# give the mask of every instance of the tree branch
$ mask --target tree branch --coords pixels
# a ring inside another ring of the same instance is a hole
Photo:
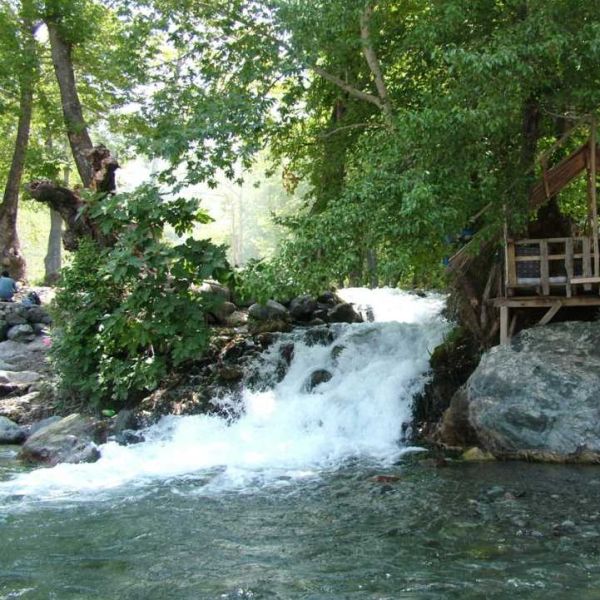
[[[360,90],[352,86],[337,76],[333,75],[321,68],[316,66],[310,67],[314,72],[356,98],[365,101],[372,103],[383,111],[383,107],[380,99],[374,95]]]
[[[380,63],[372,43],[370,32],[370,23],[373,12],[374,0],[368,0],[362,13],[360,19],[360,31],[363,48],[363,53],[367,63],[374,77],[375,83],[379,97],[379,105],[388,121],[392,121],[392,107],[386,85],[383,76]]]

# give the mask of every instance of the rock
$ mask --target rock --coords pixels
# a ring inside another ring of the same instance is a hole
[[[332,360],[334,364],[337,364],[339,358],[345,349],[346,347],[343,345],[339,344],[332,347],[330,355]]]
[[[237,367],[229,365],[224,365],[218,369],[218,374],[219,378],[225,381],[230,382],[240,381],[243,377],[243,370]]]
[[[306,324],[311,327],[316,327],[321,326],[326,324],[326,321],[320,318],[313,318]]]
[[[26,309],[23,307],[15,306],[13,310],[7,313],[5,317],[6,322],[11,326],[20,325],[26,324],[28,321],[26,317]]]
[[[140,426],[139,419],[137,413],[129,409],[121,409],[111,421],[110,426],[110,430],[113,435],[121,432],[125,430],[137,430]]]
[[[348,303],[341,303],[329,310],[328,315],[329,322],[357,323],[362,321],[362,319],[358,313],[354,309],[352,305]]]
[[[472,462],[479,462],[494,461],[495,459],[494,455],[489,452],[486,452],[477,447],[472,447],[467,450],[461,455],[461,459],[465,461]]]
[[[304,335],[304,341],[308,347],[318,345],[326,346],[333,342],[335,338],[334,332],[327,326],[308,329]]]
[[[227,327],[240,327],[246,324],[248,320],[248,316],[245,312],[236,310],[234,311],[225,318],[224,322]]]
[[[26,436],[24,429],[9,419],[5,417],[0,416],[0,444],[19,444],[25,440]]]
[[[600,420],[598,416],[598,399],[600,395],[600,322],[566,322],[524,330],[509,344],[495,347],[485,354],[467,384],[469,420],[478,437],[480,446],[499,457],[516,458],[558,462],[600,462]]]
[[[317,386],[327,382],[332,379],[333,375],[328,371],[324,369],[318,369],[312,373],[307,381],[304,386],[304,389],[309,392],[314,390]]]
[[[210,312],[215,318],[218,323],[222,323],[224,324],[229,316],[234,313],[237,309],[236,305],[231,302],[227,301],[223,301]]]
[[[35,306],[28,308],[24,314],[24,316],[29,323],[39,323],[49,325],[52,323],[52,319],[48,313],[42,307],[38,306]]]
[[[285,320],[289,318],[288,310],[281,304],[273,300],[269,300],[265,305],[256,303],[251,306],[248,311],[249,317],[255,320],[260,321]]]
[[[129,429],[126,429],[113,436],[114,441],[121,445],[127,446],[144,442],[145,438],[141,432]]]
[[[54,409],[52,405],[48,403],[42,394],[38,391],[34,391],[21,396],[4,398],[0,402],[0,415],[8,418],[21,425],[27,424],[48,417]]]
[[[28,437],[30,437],[34,434],[48,426],[61,420],[64,417],[56,416],[52,416],[40,420],[33,423],[29,428]]]
[[[290,304],[289,311],[290,315],[293,320],[304,322],[310,321],[314,312],[317,308],[317,302],[309,296],[305,295],[303,296],[299,296],[293,299]]]
[[[464,385],[453,395],[450,405],[444,414],[436,437],[442,443],[447,446],[469,447],[477,444],[477,436],[470,424],[469,419],[469,405],[467,391]]]
[[[280,355],[288,366],[290,365],[293,359],[295,349],[295,345],[292,341],[281,345],[279,349],[279,353]]]
[[[7,333],[10,327],[6,320],[0,319],[0,341],[4,341],[6,338]]]
[[[213,295],[217,296],[221,298],[225,301],[231,301],[231,291],[227,287],[216,281],[212,280],[205,280],[200,287],[200,292],[204,294]]]
[[[325,292],[317,298],[317,302],[324,305],[328,307],[333,307],[342,302],[336,294],[332,292]]]
[[[52,466],[64,462],[70,463],[93,462],[100,457],[96,444],[106,441],[106,425],[100,421],[77,414],[73,414],[40,430],[28,438],[17,457],[26,462],[40,463]]]
[[[11,326],[7,333],[7,339],[18,342],[27,342],[31,341],[35,338],[35,334],[34,330],[32,326],[28,324],[18,324]]]
[[[292,327],[290,323],[287,319],[268,319],[270,320],[258,321],[250,321],[248,324],[248,330],[251,335],[263,334],[266,333],[287,332],[291,331]]]
[[[42,376],[38,373],[30,371],[16,371],[0,370],[0,384],[19,385],[29,385],[38,382]]]

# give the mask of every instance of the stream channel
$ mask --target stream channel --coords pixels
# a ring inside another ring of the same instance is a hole
[[[372,310],[376,322],[332,327],[335,339],[316,345],[300,330],[283,337],[281,343],[294,342],[294,358],[283,380],[267,389],[246,389],[241,407],[226,398],[219,400],[232,416],[167,417],[145,432],[145,443],[124,447],[109,441],[97,463],[28,469],[15,461],[16,447],[0,446],[0,599],[291,599],[600,598],[600,468],[516,463],[463,463],[455,461],[440,469],[429,456],[406,443],[413,395],[423,387],[429,354],[449,328],[440,315],[444,298],[433,296],[423,298],[393,290],[345,290],[345,298]],[[267,381],[279,350],[276,344],[260,359]],[[315,369],[327,370],[332,377],[311,390],[307,383]]]

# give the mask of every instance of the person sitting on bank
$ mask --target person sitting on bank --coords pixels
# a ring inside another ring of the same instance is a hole
[[[3,271],[0,280],[0,301],[7,302],[12,302],[13,296],[17,292],[17,288],[15,280],[10,277],[8,271]]]

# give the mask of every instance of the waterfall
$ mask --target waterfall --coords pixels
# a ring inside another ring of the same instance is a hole
[[[411,404],[414,394],[422,389],[430,353],[443,337],[446,325],[440,314],[444,300],[441,296],[418,297],[409,293],[387,289],[372,290],[351,289],[342,291],[342,296],[373,315],[375,322],[332,326],[324,343],[318,343],[302,329],[286,334],[261,357],[260,370],[272,368],[282,344],[294,344],[293,358],[284,379],[267,390],[245,389],[236,419],[226,419],[213,415],[166,417],[144,432],[145,442],[125,447],[111,441],[100,447],[101,457],[96,463],[75,465],[64,464],[48,469],[37,469],[0,484],[0,495],[22,495],[44,498],[92,495],[126,485],[130,488],[180,477],[196,481],[203,490],[244,489],[278,482],[317,476],[324,471],[337,469],[352,460],[368,463],[389,464],[406,452],[402,431],[411,418]]]

